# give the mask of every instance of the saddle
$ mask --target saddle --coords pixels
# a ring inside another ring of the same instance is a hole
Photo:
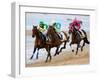
[[[60,40],[61,38],[62,40],[62,35],[59,33],[57,33],[57,34]]]

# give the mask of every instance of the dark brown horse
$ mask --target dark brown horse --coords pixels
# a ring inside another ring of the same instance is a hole
[[[70,35],[72,33],[71,39],[72,38],[70,45],[71,46],[73,44],[77,44],[76,54],[76,56],[78,52],[78,48],[81,47],[81,51],[83,51],[83,47],[85,46],[85,43],[89,44],[91,42],[88,41],[86,32],[82,29],[82,33],[83,32],[85,36],[82,38],[81,35],[82,35],[80,31],[78,31],[74,26],[73,33],[70,29],[69,32]],[[84,45],[80,46],[80,43],[83,39],[83,44]],[[71,51],[74,52],[74,50]]]
[[[32,37],[36,37],[34,48],[33,54],[32,55],[30,59],[32,59],[35,53],[36,49],[38,50],[37,53],[36,57],[38,60],[38,56],[39,52],[38,53],[39,49],[45,48],[48,53],[47,56],[45,63],[46,62],[48,61],[48,57],[51,62],[52,57],[50,52],[51,48],[56,47],[57,47],[57,49],[55,55],[59,53],[58,51],[59,47],[63,42],[67,42],[67,33],[66,36],[66,40],[62,41],[61,40],[57,34],[54,30],[52,26],[52,29],[50,26],[48,29],[47,35],[49,39],[47,40],[46,41],[46,36],[40,32],[37,28],[37,26],[33,26],[32,33]],[[62,51],[61,49],[60,51]],[[51,36],[51,34],[52,34],[52,35]],[[65,47],[65,46],[64,45],[64,47]],[[62,47],[62,49],[63,49],[63,48]]]
[[[69,38],[66,32],[62,31],[59,33],[58,34],[53,26],[49,26],[47,33],[47,35],[50,40],[49,39],[50,43],[51,43],[53,44],[49,46],[52,48],[53,47],[57,47],[56,52],[54,55],[55,56],[61,52],[63,48],[64,49],[66,48],[66,44],[69,40]],[[63,33],[63,37],[65,37],[65,39],[61,38],[59,35],[59,34],[62,35],[61,32]],[[64,46],[60,48],[62,49],[59,50],[60,46],[63,42],[64,44]]]

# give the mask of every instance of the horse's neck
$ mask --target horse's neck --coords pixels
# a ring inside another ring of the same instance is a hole
[[[39,31],[36,35],[36,39],[40,39],[41,38],[39,34],[41,33]]]
[[[59,41],[59,39],[57,33],[55,33],[50,36],[51,37],[51,41]]]
[[[73,40],[76,36],[76,32],[73,32],[72,34],[72,38]]]

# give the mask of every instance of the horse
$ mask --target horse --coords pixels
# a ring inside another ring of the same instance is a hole
[[[37,29],[37,26],[33,26],[32,32],[32,36],[33,38],[36,37],[35,42],[33,53],[31,57],[29,58],[32,59],[34,55],[36,50],[37,50],[36,60],[37,58],[38,60],[39,49],[45,48],[48,53],[47,58],[45,62],[47,62],[48,61],[48,57],[50,57],[49,62],[50,60],[51,62],[51,57],[49,45],[50,45],[46,40],[46,36],[41,32]]]
[[[73,33],[70,29],[69,32],[68,30],[69,34],[72,34],[71,39],[72,39],[70,43],[70,47],[72,44],[77,44],[76,52],[76,56],[78,52],[78,48],[81,47],[81,51],[83,51],[83,47],[85,46],[85,43],[90,44],[89,39],[88,41],[87,35],[85,31],[85,30],[82,29],[81,32],[82,30],[83,34],[74,27],[73,29]],[[80,46],[80,43],[83,39],[83,44],[84,45]],[[83,35],[84,33],[84,37],[81,37],[81,35]],[[74,50],[71,51],[74,52]]]
[[[59,42],[62,42],[59,40],[59,37],[55,36],[55,32],[53,33],[54,34],[53,37],[54,37],[53,39],[55,40],[56,37],[56,40],[58,43],[54,43],[52,41],[49,41],[52,40],[51,38],[52,38],[52,37],[49,37],[49,34],[47,34],[48,35],[48,37],[50,38],[50,40],[49,39],[48,40],[46,40],[46,36],[44,34],[37,29],[37,26],[33,26],[33,29],[32,29],[32,36],[33,38],[36,37],[35,41],[34,50],[32,56],[29,58],[32,59],[35,53],[36,49],[37,49],[37,55],[36,55],[36,59],[38,59],[39,49],[45,48],[48,54],[47,54],[47,58],[46,59],[45,62],[47,62],[49,57],[49,61],[51,61],[52,57],[51,57],[51,53],[50,53],[51,48],[53,48],[53,47],[58,47],[62,43],[58,44]],[[48,28],[48,33],[49,33],[49,30],[50,28]],[[59,50],[56,50],[56,52]],[[66,42],[66,41],[63,41]],[[67,36],[66,36],[67,37]],[[58,48],[57,48],[58,49]],[[61,50],[60,51],[61,51]],[[56,54],[56,53],[55,54]]]
[[[57,49],[56,49],[56,53],[54,54],[54,56],[59,55],[59,54],[62,51],[62,49],[65,49],[66,48],[66,44],[69,41],[69,37],[66,32],[62,31],[60,33],[56,32],[56,30],[55,30],[54,26],[49,26],[48,31],[47,31],[47,35],[49,37],[50,40],[49,41],[52,43],[52,45],[50,45],[50,47],[56,47]],[[59,50],[61,44],[64,43],[64,46],[63,47],[61,47],[61,49]],[[64,37],[66,37],[64,38]],[[62,34],[61,34],[62,33]],[[58,50],[59,50],[59,51]]]

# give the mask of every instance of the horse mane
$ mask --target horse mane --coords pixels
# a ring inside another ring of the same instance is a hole
[[[52,42],[53,41],[59,41],[60,40],[59,36],[56,31],[54,27],[53,26],[49,26],[47,33],[48,38],[50,38]]]

